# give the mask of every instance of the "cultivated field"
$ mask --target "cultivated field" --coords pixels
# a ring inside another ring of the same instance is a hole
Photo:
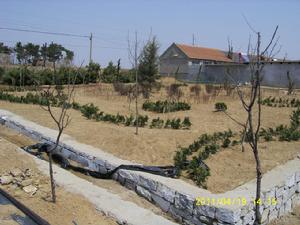
[[[100,148],[121,158],[148,165],[173,165],[173,158],[178,146],[188,146],[202,134],[223,131],[230,129],[235,132],[241,132],[241,127],[229,118],[222,112],[214,112],[214,102],[225,102],[228,107],[228,113],[241,122],[245,121],[246,115],[241,105],[237,94],[233,93],[227,97],[223,89],[217,96],[207,94],[202,84],[200,97],[196,98],[190,91],[191,84],[180,87],[184,95],[179,99],[191,104],[191,110],[167,113],[156,113],[142,110],[142,103],[146,100],[139,97],[139,112],[143,115],[148,115],[150,119],[159,117],[165,120],[168,119],[189,117],[192,125],[189,130],[139,128],[139,135],[134,134],[136,128],[99,121],[88,120],[78,111],[70,110],[72,119],[71,123],[65,132],[80,141]],[[255,164],[251,150],[246,144],[246,152],[241,152],[240,144],[222,150],[216,154],[209,157],[205,162],[209,166],[211,174],[208,178],[207,185],[209,191],[216,192],[224,192],[255,178]],[[81,104],[93,103],[106,113],[127,115],[134,114],[135,106],[133,100],[129,108],[129,102],[127,97],[118,95],[110,84],[100,84],[87,86],[77,86],[75,101]],[[262,163],[263,173],[293,158],[300,153],[299,142],[282,142],[276,141],[266,142],[262,140],[259,145]],[[48,114],[37,105],[12,103],[0,101],[0,108],[9,110],[39,124],[52,128],[56,128]],[[281,124],[289,125],[291,112],[296,108],[286,107],[272,107],[262,106],[262,128],[275,127]],[[162,88],[151,95],[150,100],[163,100],[167,98],[165,88],[176,81],[170,79],[162,79]],[[270,96],[287,98],[283,90],[264,88],[263,93],[264,98]],[[298,92],[293,98],[299,98],[300,94]],[[16,93],[21,96],[26,93]],[[186,178],[181,177],[189,182]]]

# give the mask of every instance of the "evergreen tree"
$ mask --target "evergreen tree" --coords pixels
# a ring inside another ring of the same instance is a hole
[[[159,45],[157,41],[156,37],[151,38],[144,47],[140,57],[138,69],[138,80],[140,85],[143,86],[149,86],[151,87],[155,82],[158,77],[158,53]]]

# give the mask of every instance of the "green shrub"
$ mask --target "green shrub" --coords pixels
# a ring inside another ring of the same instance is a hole
[[[164,124],[164,121],[162,120],[158,117],[158,118],[152,120],[150,127],[151,128],[163,128]]]
[[[176,153],[174,157],[174,164],[177,168],[182,169],[184,169],[187,162],[187,154],[183,152],[185,151],[180,150],[178,151],[176,151]]]
[[[190,128],[192,124],[190,121],[189,117],[185,117],[182,123],[182,128],[185,129],[190,129]]]
[[[180,129],[181,125],[181,121],[178,117],[178,119],[172,119],[171,122],[171,128],[174,129]]]
[[[125,126],[132,126],[134,121],[134,119],[133,115],[129,115],[131,116],[129,117],[126,116],[125,122]]]
[[[199,162],[197,158],[195,156],[191,161],[188,167],[188,174],[189,178],[190,178],[198,185],[205,186],[205,181],[206,183],[207,178],[210,174],[209,168],[207,171],[207,169],[200,166],[199,167]]]
[[[133,124],[135,127],[137,123],[139,127],[143,127],[147,124],[148,120],[149,119],[147,115],[146,116],[140,115],[139,114],[137,120],[135,119]]]
[[[229,146],[231,142],[232,141],[228,138],[224,139],[222,146],[224,148],[230,147]]]
[[[151,111],[159,113],[163,113],[170,112],[179,111],[190,110],[191,108],[191,106],[187,103],[183,102],[165,101],[158,101],[154,102],[146,101],[142,106],[143,109],[147,111]]]
[[[223,102],[219,102],[215,103],[215,110],[218,111],[226,111],[227,109],[227,105]]]
[[[198,185],[204,186],[207,178],[210,174],[209,169],[202,161],[205,160],[212,154],[216,154],[220,148],[220,144],[222,144],[222,147],[228,147],[232,143],[236,144],[239,142],[235,141],[231,142],[230,138],[234,136],[233,132],[230,130],[222,132],[216,132],[211,135],[207,134],[202,134],[200,137],[187,147],[180,147],[176,152],[174,159],[174,164],[179,170],[179,175],[182,169],[186,171],[190,179],[192,179]],[[188,156],[195,155],[194,153],[199,151],[198,156],[193,156],[191,161],[188,160]]]
[[[84,116],[89,119],[90,119],[94,118],[99,110],[97,106],[93,106],[95,105],[92,103],[84,105],[81,108],[81,112],[83,115]]]

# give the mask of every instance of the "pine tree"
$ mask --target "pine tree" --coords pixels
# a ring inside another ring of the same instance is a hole
[[[139,61],[138,71],[139,77],[139,84],[142,86],[152,86],[155,82],[158,77],[158,53],[159,45],[157,41],[156,37],[151,38],[144,47]]]

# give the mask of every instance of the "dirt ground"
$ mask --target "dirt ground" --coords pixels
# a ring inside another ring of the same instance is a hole
[[[111,225],[116,225],[117,223],[111,219],[103,215],[90,203],[83,197],[65,191],[60,187],[57,188],[57,203],[55,204],[49,201],[50,197],[50,188],[49,179],[42,174],[36,167],[34,161],[29,157],[21,153],[16,150],[17,146],[0,137],[0,174],[7,172],[14,168],[18,168],[22,170],[29,169],[36,175],[38,180],[34,180],[39,183],[39,189],[33,197],[19,189],[17,189],[12,185],[4,185],[0,186],[7,191],[13,196],[25,205],[34,211],[43,218],[47,220],[51,224],[57,224],[66,225],[73,224],[72,220],[78,224],[88,224]]]
[[[300,223],[300,206],[299,206],[295,208],[291,214],[290,212],[290,214],[283,217],[279,219],[275,220],[271,223],[268,225],[299,225]]]
[[[215,98],[211,96],[209,102],[203,93],[199,105],[189,91],[190,85],[183,88],[185,95],[181,100],[192,103],[192,110],[161,114],[143,111],[141,107],[144,100],[139,98],[139,109],[141,114],[147,115],[151,118],[159,117],[164,119],[177,117],[182,118],[189,115],[192,125],[190,130],[157,129],[139,128],[139,135],[134,134],[136,128],[120,126],[104,122],[97,122],[88,120],[82,116],[80,112],[74,110],[70,110],[72,121],[68,128],[66,129],[66,133],[74,137],[80,142],[86,143],[100,148],[117,156],[117,157],[149,165],[168,165],[173,164],[173,157],[178,146],[186,146],[190,144],[202,134],[231,129],[236,132],[242,130],[238,125],[221,112],[214,112],[214,103],[217,101],[224,101],[228,107],[228,113],[240,121],[245,121],[245,113],[238,99],[238,95],[230,96],[225,96],[224,92]],[[233,188],[255,177],[253,154],[248,147],[243,154],[240,150],[238,146],[220,152],[216,155],[212,156],[206,161],[211,170],[211,175],[208,180],[208,189],[214,192],[222,192]],[[124,115],[134,113],[134,104],[132,101],[130,111],[127,97],[123,96],[118,96],[113,91],[111,86],[102,84],[101,86],[94,85],[86,87],[78,87],[76,90],[76,101],[82,104],[93,102],[102,111],[115,114],[119,113]],[[300,142],[271,142],[260,144],[263,169],[263,173],[275,166],[295,157],[300,151],[298,147]],[[47,113],[38,106],[32,105],[16,104],[0,101],[0,108],[9,110],[30,120],[45,126],[55,129],[55,125]],[[263,106],[262,119],[262,127],[274,127],[280,124],[288,124],[290,115],[294,108],[275,108]],[[265,97],[270,96],[282,96],[284,91],[276,89],[264,89],[263,94]],[[166,95],[163,87],[160,92],[154,94],[151,98],[154,100],[161,99],[165,99]],[[165,86],[169,81],[163,81]],[[202,93],[204,88],[202,85]],[[299,93],[295,97],[300,96]]]

